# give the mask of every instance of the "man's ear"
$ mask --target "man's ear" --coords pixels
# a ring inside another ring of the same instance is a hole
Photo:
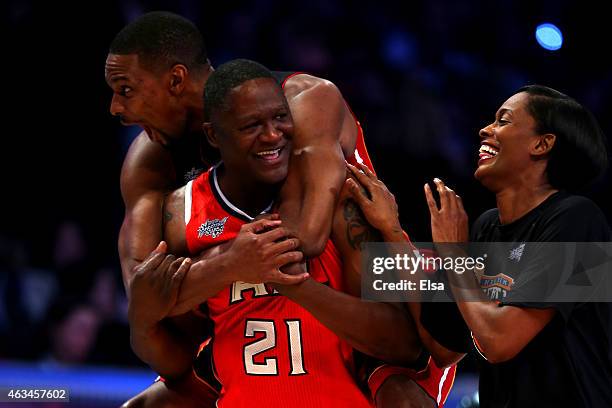
[[[180,95],[184,91],[189,73],[187,67],[182,64],[176,64],[170,69],[169,76],[169,89],[172,94],[176,96]]]
[[[204,122],[202,126],[202,128],[209,144],[214,148],[218,148],[217,135],[215,130],[211,122]]]
[[[552,149],[556,141],[556,135],[550,133],[538,135],[532,143],[530,150],[530,153],[532,156],[541,157],[548,155]]]

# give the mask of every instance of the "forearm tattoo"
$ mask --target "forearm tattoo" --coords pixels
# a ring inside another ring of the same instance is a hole
[[[363,250],[365,243],[374,241],[375,236],[374,232],[363,216],[360,209],[353,200],[347,199],[343,205],[343,213],[346,224],[346,233],[347,239],[352,248],[360,251]]]

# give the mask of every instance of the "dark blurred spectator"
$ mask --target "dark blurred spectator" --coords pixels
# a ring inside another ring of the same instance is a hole
[[[103,321],[120,320],[125,320],[125,310],[122,309],[124,302],[121,300],[126,298],[123,292],[123,287],[119,287],[117,280],[117,276],[119,272],[110,268],[100,268],[95,275],[94,283],[90,291],[89,299],[91,304],[96,310]]]
[[[53,250],[53,260],[62,294],[74,297],[85,296],[89,291],[93,285],[95,274],[94,260],[92,258],[89,250],[89,246],[85,239],[82,227],[77,222],[70,220],[65,220],[58,225]]]
[[[59,269],[63,269],[75,264],[83,261],[88,256],[87,246],[84,240],[81,228],[76,222],[68,220],[61,222],[57,229],[54,251],[54,258],[55,266]]]
[[[131,349],[129,337],[129,328],[127,320],[127,301],[123,287],[120,283],[120,272],[112,268],[100,268],[96,274],[95,281],[90,293],[90,302],[100,317],[100,328],[91,357],[91,362],[99,364],[114,365],[144,365],[135,355]]]
[[[70,365],[87,363],[96,341],[100,324],[100,316],[91,305],[78,299],[65,297],[58,299],[50,308],[45,324],[46,340],[47,346],[43,354],[41,362],[44,365]]]
[[[43,320],[47,312],[48,305],[58,290],[58,284],[53,273],[48,270],[31,268],[28,264],[28,258],[25,246],[22,242],[0,237],[0,356],[13,359],[18,358],[33,358],[35,354],[33,332],[33,328]]]

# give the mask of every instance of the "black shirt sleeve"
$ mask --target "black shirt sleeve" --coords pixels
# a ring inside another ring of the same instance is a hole
[[[606,242],[610,240],[610,231],[603,213],[593,202],[583,197],[570,196],[545,212],[530,241],[538,241],[529,243],[526,249],[527,259],[512,290],[499,306],[508,305],[533,308],[556,308],[564,319],[568,318],[578,302],[570,297],[564,302],[562,292],[554,292],[573,279],[577,282],[584,278],[580,276],[580,269],[584,270],[583,265],[593,260],[590,246],[574,243],[595,242]]]

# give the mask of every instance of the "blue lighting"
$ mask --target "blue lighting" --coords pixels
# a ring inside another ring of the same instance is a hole
[[[553,24],[549,23],[544,23],[537,26],[536,31],[536,39],[540,46],[548,50],[554,51],[560,49],[563,43],[563,37],[560,29]]]
[[[409,33],[401,31],[394,31],[387,33],[384,38],[383,53],[383,57],[388,64],[398,69],[404,69],[412,66],[415,64],[418,57],[418,51],[416,42]]]

